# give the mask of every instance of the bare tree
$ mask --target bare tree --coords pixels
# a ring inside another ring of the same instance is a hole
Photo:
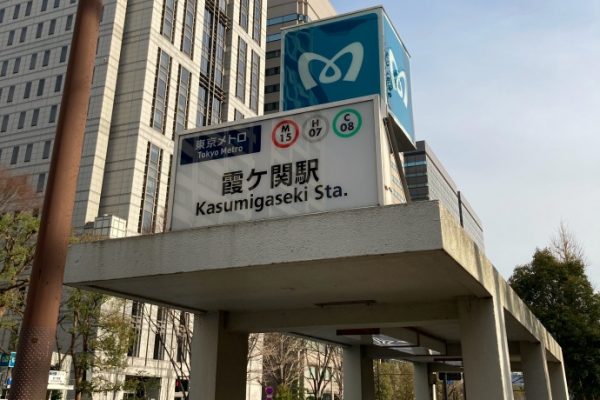
[[[573,233],[569,230],[567,225],[563,222],[561,222],[556,236],[552,238],[550,248],[553,254],[562,262],[583,261],[585,262],[585,257],[583,249],[575,237]]]
[[[290,389],[295,386],[302,385],[304,360],[303,355],[306,348],[306,340],[293,336],[280,333],[266,333],[264,339],[262,352],[263,362],[263,386],[271,385],[277,388],[284,387]]]
[[[330,398],[333,398],[335,390],[333,385],[334,379],[334,374],[333,370],[335,366],[333,359],[336,357],[341,357],[340,348],[332,345],[314,341],[307,341],[306,350],[304,354],[306,366],[308,368],[306,376],[307,388],[314,400],[323,400],[326,394],[330,394]]]

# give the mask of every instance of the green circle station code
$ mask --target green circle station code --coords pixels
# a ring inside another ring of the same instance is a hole
[[[333,129],[337,136],[344,138],[348,138],[353,136],[357,134],[360,130],[362,125],[362,119],[361,115],[357,110],[348,108],[341,111],[335,116],[333,123]]]

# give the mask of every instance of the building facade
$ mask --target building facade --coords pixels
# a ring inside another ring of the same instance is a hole
[[[93,80],[73,218],[74,229],[106,237],[121,237],[162,231],[165,227],[174,135],[181,130],[262,114],[265,59],[267,0],[104,0]],[[0,166],[12,174],[29,176],[34,189],[41,197],[45,189],[75,20],[77,0],[3,0],[0,4]],[[174,328],[167,321],[166,308],[129,301],[124,311],[132,317],[136,339],[130,351],[127,369],[120,372],[121,378],[142,377],[153,386],[151,398],[172,399],[181,376],[175,373],[164,348],[169,345],[178,358],[185,352]],[[123,398],[137,398],[122,392]]]
[[[443,166],[433,151],[425,141],[416,141],[417,150],[403,153],[404,159],[404,168],[411,198],[414,201],[439,200],[447,210],[451,212],[481,250],[484,250],[484,238],[482,222]]]
[[[296,0],[269,0],[267,13],[266,61],[264,95],[264,113],[266,114],[280,111],[280,91],[281,43],[281,29],[287,27],[311,21],[335,16],[336,12],[329,0],[310,0],[306,1]]]

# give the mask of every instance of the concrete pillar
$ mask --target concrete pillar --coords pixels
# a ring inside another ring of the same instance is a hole
[[[343,376],[344,400],[374,400],[375,396],[373,362],[370,358],[366,357],[366,348],[363,346],[353,346],[343,348]]]
[[[225,312],[211,312],[201,315],[195,315],[193,336],[190,381],[190,400],[245,400],[247,369],[248,334],[226,331],[224,327]]]
[[[503,307],[493,298],[482,299],[471,298],[458,301],[458,304],[466,395],[467,399],[504,400],[513,400],[512,384],[507,340],[504,320]]]
[[[551,389],[552,396],[552,400],[568,400],[569,398],[568,392],[565,372],[564,368],[564,364],[560,362],[548,362],[548,371]]]
[[[428,364],[424,363],[418,363],[413,363],[414,369],[414,381],[413,379],[415,398],[417,400],[436,400],[435,386],[432,384],[430,379],[431,375],[429,372]]]
[[[524,380],[525,393],[527,398],[539,400],[552,400],[545,350],[541,343],[520,342],[520,349],[522,369]]]

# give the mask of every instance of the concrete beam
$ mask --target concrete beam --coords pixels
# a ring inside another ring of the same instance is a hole
[[[389,304],[353,305],[302,309],[252,312],[230,312],[226,329],[234,331],[252,332],[299,331],[303,328],[315,327],[340,329],[349,328],[371,328],[394,327],[422,325],[442,321],[455,321],[459,318],[455,302],[437,302],[435,303]]]

